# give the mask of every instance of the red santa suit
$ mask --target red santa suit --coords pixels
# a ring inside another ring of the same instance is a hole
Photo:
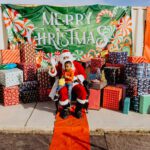
[[[77,97],[77,99],[78,103],[83,104],[87,103],[89,101],[85,98],[87,97],[87,93],[85,88],[82,83],[86,79],[86,75],[85,71],[83,67],[80,63],[75,60],[73,60],[72,54],[67,50],[63,50],[62,54],[61,55],[61,63],[58,64],[57,67],[51,70],[49,70],[49,74],[54,77],[55,76],[57,76],[59,79],[62,75],[62,73],[64,69],[64,65],[66,61],[71,61],[72,63],[72,68],[74,71],[74,79],[72,91],[74,92]],[[67,105],[70,101],[68,98],[68,90],[66,86],[62,88],[61,89],[59,92],[59,97],[60,95],[59,102],[62,107],[63,106]],[[58,82],[58,80],[56,80],[55,84],[55,88],[53,89],[52,90],[53,94],[50,93],[50,97],[54,97],[51,95],[55,95],[55,89],[56,89]]]

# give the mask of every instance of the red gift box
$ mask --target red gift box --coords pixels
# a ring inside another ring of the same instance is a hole
[[[14,49],[16,50],[0,50],[0,64],[17,63],[20,63],[20,50],[18,49]]]
[[[49,88],[51,85],[51,78],[48,73],[48,69],[38,69],[37,76],[37,78],[39,85],[40,88]]]
[[[45,101],[49,101],[50,100],[49,95],[50,91],[49,88],[40,88],[38,89],[38,93],[39,97],[38,95],[38,101],[42,102]]]
[[[20,48],[21,50],[20,56],[21,58],[21,63],[35,63],[36,59],[36,53],[35,48],[36,48],[34,44],[24,43],[26,44],[21,44]]]
[[[3,102],[4,106],[16,105],[19,104],[19,87],[18,86],[6,87],[5,87],[1,85],[0,88],[0,92],[1,90],[0,95],[0,96]]]
[[[103,58],[92,58],[91,61],[91,73],[96,73],[98,68],[101,68],[105,63],[105,59]]]
[[[103,107],[106,108],[114,110],[119,110],[120,102],[120,101],[122,97],[122,88],[110,86],[108,86],[104,88],[103,99]]]
[[[18,67],[19,68],[23,70],[24,81],[32,81],[36,80],[36,70],[37,72],[36,68],[36,64],[31,63],[29,64],[23,63],[25,64],[19,64]]]
[[[101,91],[99,90],[94,89],[90,89],[89,103],[89,104],[88,108],[91,109],[99,110],[100,108],[100,97]]]
[[[129,56],[128,58],[128,62],[133,63],[146,63],[147,62],[145,58],[142,56]]]

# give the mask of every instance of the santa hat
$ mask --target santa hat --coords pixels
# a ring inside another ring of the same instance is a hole
[[[68,49],[64,49],[63,51],[62,49],[61,58],[62,58],[66,56],[71,57],[72,57],[72,55]]]

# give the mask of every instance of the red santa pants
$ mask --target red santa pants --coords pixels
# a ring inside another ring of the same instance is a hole
[[[74,92],[77,97],[77,101],[82,104],[84,104],[88,101],[86,99],[87,93],[84,86],[80,84],[76,84],[78,85],[73,86],[72,91],[73,89],[73,94]],[[64,106],[68,104],[69,102],[68,96],[69,98],[68,94],[68,90],[67,87],[62,87],[64,88],[61,88],[59,92],[60,100],[59,101],[60,105]]]

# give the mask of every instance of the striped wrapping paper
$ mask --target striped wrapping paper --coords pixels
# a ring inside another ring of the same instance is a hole
[[[128,53],[126,52],[109,52],[109,55],[108,62],[114,64],[126,64],[127,62],[127,57]]]
[[[36,80],[36,73],[37,69],[36,68],[36,64],[32,63],[28,64],[24,63],[23,64],[19,64],[18,67],[19,68],[23,70],[23,73],[24,81],[32,81]]]
[[[138,64],[132,63],[127,63],[129,64],[126,64],[125,69],[125,73],[126,77],[130,76],[128,77],[132,77],[143,78],[141,77],[145,78],[146,76],[146,64],[144,63]]]
[[[47,88],[51,87],[51,78],[48,73],[48,69],[38,69],[37,73],[37,77],[38,83],[40,88]]]
[[[146,59],[142,56],[129,56],[128,58],[128,62],[133,63],[146,63]]]
[[[20,50],[18,49],[14,49],[16,50],[0,50],[0,64],[17,63],[20,63]]]
[[[22,44],[20,45],[21,53],[20,52],[21,63],[35,63],[36,59],[36,53],[35,48],[36,48],[34,44],[24,43],[26,44]]]
[[[0,70],[0,84],[4,85],[6,87],[15,86],[16,85],[20,85],[23,81],[23,71],[17,68],[13,68],[15,69],[4,70]]]
[[[38,91],[36,90],[30,90],[28,91],[21,91],[20,94],[20,100],[24,103],[36,102],[38,99]]]
[[[19,87],[17,86],[5,87],[1,85],[0,87],[0,91],[2,91],[0,96],[2,99],[4,106],[16,105],[19,104]]]
[[[130,109],[136,112],[139,112],[139,106],[140,100],[140,96],[134,96],[131,98]]]
[[[49,95],[49,89],[47,88],[39,88],[38,91],[38,101],[42,102],[45,101],[49,101],[50,100]]]
[[[19,86],[20,92],[24,91],[28,91],[37,90],[38,86],[38,82],[36,81],[26,81],[28,82],[24,82]]]

